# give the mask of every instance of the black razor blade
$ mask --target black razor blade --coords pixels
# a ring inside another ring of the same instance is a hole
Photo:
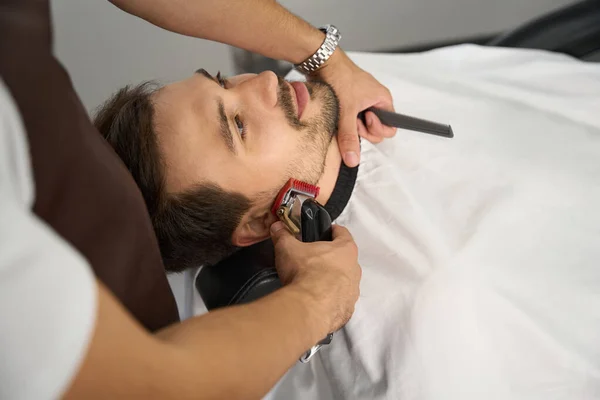
[[[393,127],[430,134],[443,137],[450,138],[454,137],[453,131],[451,126],[413,117],[380,109],[373,107],[371,107],[360,113],[358,116],[366,126],[366,120],[365,113],[369,111],[373,112],[380,120],[382,124]]]

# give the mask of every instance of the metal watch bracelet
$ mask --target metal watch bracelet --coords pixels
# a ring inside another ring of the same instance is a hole
[[[301,63],[295,65],[295,68],[302,73],[308,75],[313,73],[320,69],[331,56],[337,47],[341,39],[341,35],[338,29],[332,25],[327,25],[319,29],[326,34],[326,36],[322,44],[314,54]]]

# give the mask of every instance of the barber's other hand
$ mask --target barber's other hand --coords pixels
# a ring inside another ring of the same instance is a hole
[[[358,251],[356,245],[347,229],[337,225],[333,225],[333,242],[327,241],[304,243],[296,239],[281,222],[277,222],[271,226],[271,235],[275,248],[276,265],[279,276],[283,284],[297,288],[315,313],[315,323],[320,325],[321,335],[336,331],[345,325],[354,312],[354,308],[359,295],[359,284],[361,277],[361,269],[358,263]]]
[[[385,138],[393,137],[396,132],[396,128],[386,126],[381,123],[376,115],[368,111],[365,116],[367,123],[366,127],[358,117],[358,113],[372,106],[390,111],[394,111],[392,96],[389,90],[375,79],[372,75],[359,68],[339,47],[324,66],[316,72],[315,78],[323,80],[331,85],[337,93],[340,103],[340,116],[338,136],[339,147],[346,166],[353,167],[359,164],[360,156],[359,135],[373,143],[379,143]]]

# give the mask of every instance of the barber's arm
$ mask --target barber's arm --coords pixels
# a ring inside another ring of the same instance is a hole
[[[110,0],[113,4],[126,11],[165,29],[185,35],[212,40],[242,48],[271,58],[284,60],[297,64],[311,56],[323,43],[324,34],[274,1],[267,0]],[[339,47],[324,66],[314,74],[314,78],[325,80],[333,86],[340,100],[341,107],[338,140],[345,163],[351,167],[358,165],[360,154],[358,134],[373,142],[378,142],[395,134],[395,128],[383,126],[373,113],[366,112],[367,127],[357,117],[358,113],[372,106],[393,111],[392,97],[388,89],[381,85],[377,80],[354,64]]]
[[[358,295],[358,285],[361,273],[357,261],[357,249],[348,231],[335,225],[333,242],[301,243],[291,236],[285,228],[272,233],[276,251],[276,263],[285,286],[272,294],[252,303],[218,310],[169,327],[155,335],[150,334],[134,321],[115,298],[99,283],[99,304],[95,331],[82,366],[65,397],[70,398],[99,398],[256,399],[264,395],[304,352],[330,332],[338,329],[345,324],[353,312]],[[280,222],[274,228],[283,228]]]

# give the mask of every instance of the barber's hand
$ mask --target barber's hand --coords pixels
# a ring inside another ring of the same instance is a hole
[[[275,248],[276,265],[279,276],[283,284],[293,286],[299,289],[311,307],[315,311],[316,319],[315,323],[321,324],[321,335],[336,331],[345,325],[354,312],[354,308],[359,295],[359,284],[361,276],[361,269],[358,263],[358,251],[356,245],[347,229],[337,225],[333,225],[333,242],[324,241],[308,243],[304,243],[296,239],[281,222],[277,222],[271,226],[271,235]]]
[[[367,123],[366,127],[357,117],[358,113],[372,106],[394,112],[392,97],[390,91],[371,75],[355,65],[339,47],[324,66],[316,72],[315,78],[323,80],[333,86],[340,100],[340,116],[338,136],[339,147],[346,166],[353,167],[359,164],[360,156],[359,135],[373,143],[379,143],[385,138],[393,137],[396,132],[396,128],[386,126],[382,124],[374,113],[368,111],[365,116]]]

